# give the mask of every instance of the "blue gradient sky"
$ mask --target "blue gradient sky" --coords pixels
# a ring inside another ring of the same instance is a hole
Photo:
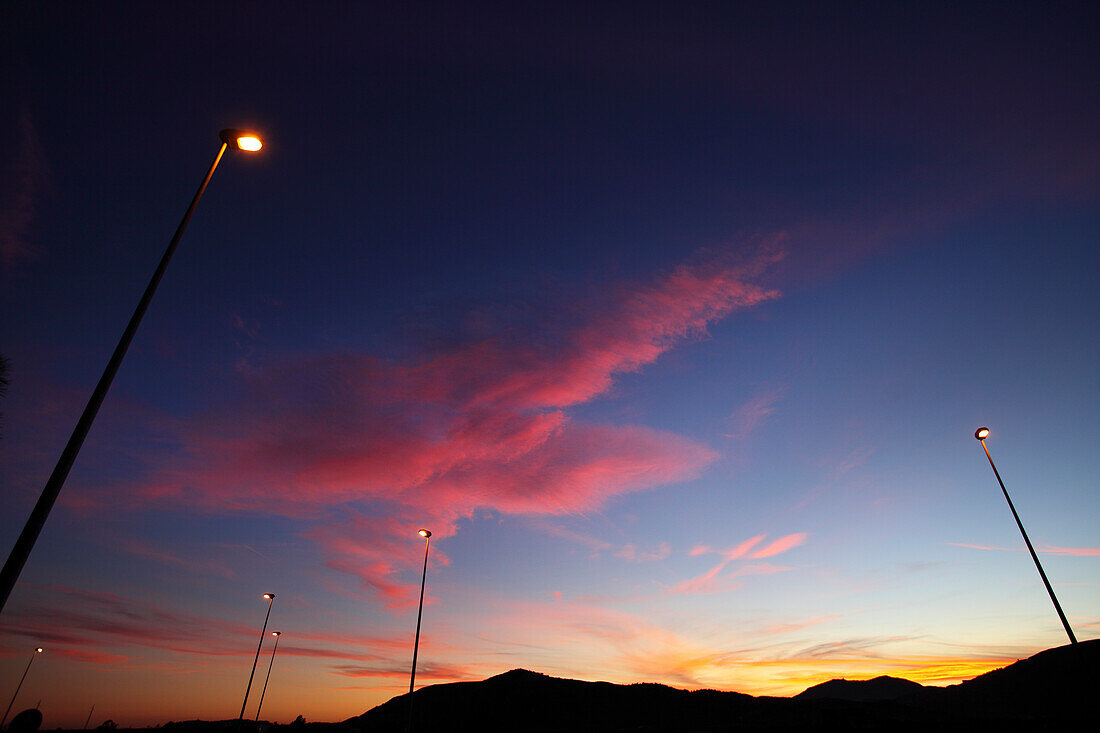
[[[125,725],[237,714],[264,609],[261,592],[276,591],[271,627],[284,631],[263,715],[273,720],[336,720],[360,713],[406,688],[422,549],[416,527],[434,529],[418,683],[479,679],[520,666],[562,676],[788,695],[831,677],[899,676],[944,685],[1066,641],[972,430],[990,425],[989,445],[1079,639],[1095,638],[1100,624],[1096,247],[1100,185],[1095,8],[1086,4],[917,7],[877,3],[733,10],[714,4],[565,5],[333,4],[307,10],[256,3],[166,6],[51,4],[5,11],[0,230],[0,351],[12,361],[0,441],[0,541],[13,543],[226,126],[254,127],[266,136],[261,155],[229,154],[215,175],[0,622],[0,680],[16,680],[33,645],[45,646],[16,705],[42,700],[47,725],[81,725],[89,707]]]

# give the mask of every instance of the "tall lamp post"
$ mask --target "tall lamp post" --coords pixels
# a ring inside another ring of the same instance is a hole
[[[254,134],[240,130],[227,129],[220,132],[221,145],[175,232],[75,428],[25,525],[0,573],[0,613],[16,582],[87,435],[174,252],[212,176],[227,148],[231,145],[236,149],[253,152],[262,148],[262,141]]]
[[[23,683],[36,656],[45,650],[41,647],[36,647],[33,651],[23,674],[19,682],[11,700],[5,712],[2,720],[0,720],[0,727],[1,729],[17,697]]]
[[[273,631],[271,634],[275,639],[273,650],[269,663],[269,667],[257,709],[255,721],[258,722],[259,717],[272,669],[275,656],[282,631]]]
[[[259,653],[263,642],[275,595],[274,593],[266,593],[261,596],[269,601],[269,605],[261,633],[247,687],[238,721],[238,730],[242,721],[246,705],[258,660]]]
[[[980,427],[975,432],[974,437],[980,441],[990,464],[992,468],[1033,560],[1065,630],[1072,644],[1076,644],[1077,640],[1059,603],[1037,555],[1017,513],[985,443],[985,439],[990,433],[989,427]]]
[[[418,650],[418,646],[421,623],[424,593],[426,581],[426,568],[430,543],[431,531],[424,529],[419,529],[418,534],[425,539],[425,552],[417,622],[414,643],[414,650],[410,680],[408,714],[406,732],[410,731],[412,727],[413,703],[413,695]]]

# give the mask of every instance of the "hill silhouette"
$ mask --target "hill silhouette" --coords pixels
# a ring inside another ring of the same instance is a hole
[[[697,733],[742,730],[778,731],[795,730],[923,730],[933,726],[945,731],[1001,728],[1038,730],[1087,729],[1094,720],[1093,698],[1100,668],[1100,640],[1052,649],[948,688],[927,687],[899,678],[881,677],[865,681],[834,680],[812,687],[792,698],[762,697],[711,690],[686,691],[651,682],[626,685],[557,678],[520,668],[479,682],[465,682],[428,686],[415,692],[413,731],[512,731],[518,733],[550,733],[560,731],[693,731]],[[371,732],[404,731],[409,701],[406,693],[345,722],[348,727]]]
[[[887,676],[881,676],[871,680],[861,681],[851,681],[843,679],[834,679],[809,688],[792,699],[800,700],[832,699],[854,701],[895,700],[922,690],[927,689],[918,683],[903,679]]]

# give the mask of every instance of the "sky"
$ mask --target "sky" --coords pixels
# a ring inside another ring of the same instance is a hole
[[[47,728],[115,720],[128,726],[238,715],[271,592],[270,630],[283,631],[262,710],[266,720],[344,720],[407,690],[425,545],[416,529],[431,529],[416,686],[479,679],[520,667],[557,676],[789,696],[826,679],[891,675],[948,685],[1068,641],[973,431],[988,424],[988,446],[1078,639],[1100,638],[1100,534],[1097,297],[1100,149],[1095,3],[579,4],[24,3],[1,12],[0,353],[10,360],[9,387],[0,401],[0,549],[13,545],[227,126],[258,130],[266,143],[259,154],[228,151],[201,202],[0,620],[0,690],[14,688],[35,645],[42,645],[12,711],[40,703]],[[256,676],[262,681],[273,648],[267,637]]]

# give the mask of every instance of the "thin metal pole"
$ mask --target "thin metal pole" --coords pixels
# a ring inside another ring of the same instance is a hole
[[[1000,486],[1038,571],[1060,619],[1072,644],[1077,644],[1077,640],[1059,603],[1034,549],[1010,498],[1008,493],[983,439],[979,439],[981,443]]]
[[[38,500],[0,573],[0,611],[1,613],[87,435],[173,254],[205,190],[227,147],[227,143],[223,142],[184,215],[102,375]]]
[[[269,605],[261,633],[260,638],[251,672],[239,717],[237,726],[239,730],[243,717],[252,682],[260,651],[266,630],[267,625],[274,599],[274,594],[269,600]]]
[[[93,712],[94,712],[95,704],[93,704],[86,719],[86,721],[82,729],[86,730]]]
[[[259,717],[269,680],[273,665],[273,663],[279,642],[281,638],[281,632],[276,637],[276,641],[274,645],[265,681],[257,709],[255,721],[258,722]]]
[[[419,634],[420,634],[422,613],[424,593],[426,581],[426,570],[430,540],[430,536],[426,538],[423,571],[417,622],[414,644],[414,650],[410,680],[408,714],[406,732],[411,731],[412,726],[413,704],[413,694],[418,650]]]
[[[32,654],[13,696],[4,714],[3,719],[0,719],[0,727],[1,729],[17,697],[22,685],[33,662],[38,653],[37,648]]]

